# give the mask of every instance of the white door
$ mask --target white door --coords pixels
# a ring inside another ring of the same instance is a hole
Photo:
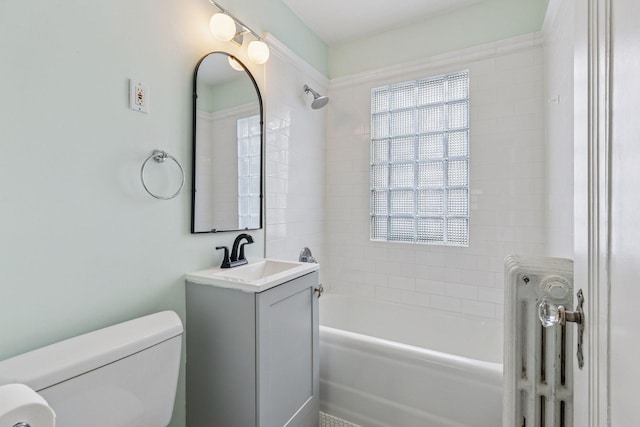
[[[638,426],[638,381],[640,377],[640,334],[637,329],[640,324],[640,311],[635,307],[640,301],[640,284],[636,281],[640,274],[640,119],[640,5],[637,0],[588,0],[576,2],[576,19],[577,27],[575,91],[575,237],[575,287],[584,289],[586,302],[585,368],[575,372],[575,427]]]
[[[639,353],[640,349],[640,311],[638,307],[640,299],[640,201],[640,103],[640,3],[636,0],[614,0],[612,4],[612,100],[611,203],[610,322],[609,326],[610,342],[610,376],[609,380],[610,400],[610,418],[612,426],[624,426],[639,425],[638,384],[640,377]]]

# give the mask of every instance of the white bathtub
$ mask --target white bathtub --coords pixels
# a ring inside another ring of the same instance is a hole
[[[320,300],[320,402],[321,410],[366,427],[500,427],[502,407],[502,327],[501,322],[413,307],[409,307],[350,296],[326,294]]]

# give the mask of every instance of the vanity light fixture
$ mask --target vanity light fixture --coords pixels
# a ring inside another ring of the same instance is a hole
[[[266,63],[269,58],[270,52],[269,48],[265,42],[261,40],[256,40],[249,43],[247,52],[249,57],[254,63],[258,64],[262,64]]]
[[[250,60],[256,64],[264,64],[269,59],[270,51],[268,46],[264,39],[251,29],[231,14],[214,0],[208,0],[220,11],[213,15],[210,21],[210,28],[211,32],[216,39],[223,41],[232,41],[241,46],[243,43],[245,35],[249,34],[256,39],[249,43],[247,49],[247,53]],[[239,27],[240,31],[237,31]]]
[[[236,35],[236,25],[233,19],[227,15],[223,13],[216,13],[211,17],[210,22],[210,30],[213,36],[217,39],[221,41],[229,41],[233,39]]]

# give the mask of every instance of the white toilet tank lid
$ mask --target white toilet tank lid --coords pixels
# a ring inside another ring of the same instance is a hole
[[[172,311],[163,311],[111,326],[49,345],[0,362],[0,384],[17,383],[25,384],[37,391],[98,368],[182,334],[183,326],[177,314]]]

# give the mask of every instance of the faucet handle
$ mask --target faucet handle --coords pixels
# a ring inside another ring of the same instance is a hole
[[[217,246],[215,250],[219,250],[223,249],[224,251],[223,260],[221,266],[221,268],[229,268],[231,267],[230,263],[229,254],[229,248],[226,246]]]

